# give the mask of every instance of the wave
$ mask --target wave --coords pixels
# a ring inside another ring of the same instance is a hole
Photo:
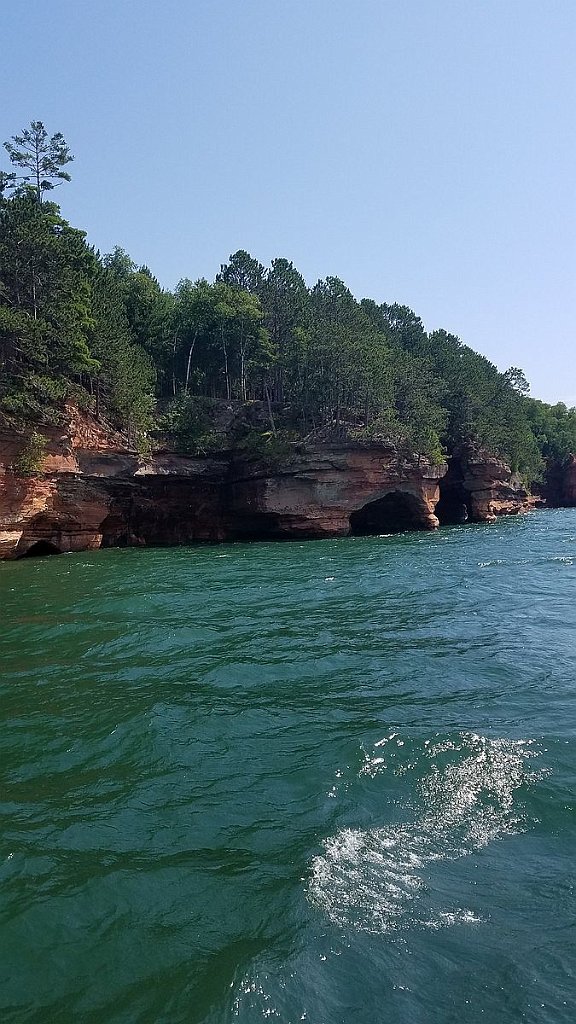
[[[525,821],[521,808],[514,803],[519,788],[538,777],[527,765],[527,759],[537,754],[530,741],[487,738],[466,732],[453,739],[425,741],[417,757],[407,767],[413,769],[424,760],[428,768],[418,784],[419,811],[413,821],[370,829],[343,828],[324,842],[324,852],[313,859],[307,892],[310,901],[324,912],[334,924],[375,933],[417,926],[437,929],[459,923],[470,923],[480,920],[469,908],[431,909],[425,872],[432,863],[457,859],[476,852],[496,840],[524,829]],[[401,775],[406,767],[382,756],[382,745],[394,739],[396,747],[404,743],[393,735],[375,745],[374,755],[366,758],[359,773],[373,776],[389,768]]]

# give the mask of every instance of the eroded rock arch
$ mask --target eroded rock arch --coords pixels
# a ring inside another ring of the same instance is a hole
[[[434,529],[438,525],[438,521],[425,500],[409,491],[392,490],[368,502],[350,514],[350,534],[354,536],[366,536],[402,532],[408,530]]]
[[[20,553],[18,557],[22,558],[31,557],[53,555],[62,554],[60,549],[55,543],[42,539],[33,543],[27,548]]]

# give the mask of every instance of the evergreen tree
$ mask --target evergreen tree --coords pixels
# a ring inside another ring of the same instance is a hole
[[[84,233],[70,226],[54,203],[42,202],[44,193],[70,176],[64,169],[72,158],[61,133],[50,137],[39,121],[5,145],[16,171],[0,171],[0,415],[22,422],[57,417],[65,399],[72,395],[129,432],[134,440],[153,425],[154,398],[173,402],[165,422],[204,442],[211,432],[208,411],[215,403],[266,400],[271,427],[289,428],[304,436],[389,440],[407,454],[423,453],[436,460],[464,445],[476,445],[502,457],[529,479],[542,473],[543,460],[558,463],[576,449],[576,411],[531,400],[523,371],[513,366],[504,373],[444,329],[427,334],[419,317],[408,306],[356,300],[342,280],[330,276],[309,289],[291,261],[276,258],[267,269],[243,249],[235,252],[213,282],[181,280],[174,293],[164,291],[147,266],[137,266],[121,247],[101,259],[87,245]]]
[[[93,283],[93,328],[91,341],[92,351],[98,361],[97,369],[89,378],[89,389],[95,400],[95,412],[98,417],[104,412],[113,419],[116,425],[127,430],[133,440],[152,425],[152,414],[154,406],[154,385],[156,375],[152,361],[141,345],[136,342],[127,312],[124,292],[118,279],[112,270],[106,265],[101,265],[96,272]]]
[[[0,362],[3,372],[0,388],[5,412],[14,409],[18,391],[28,391],[32,408],[40,409],[44,396],[49,405],[55,393],[65,392],[64,381],[77,380],[96,366],[88,348],[92,326],[90,281],[95,267],[94,257],[86,244],[84,233],[73,228],[61,217],[57,206],[49,203],[39,204],[29,192],[19,192],[10,199],[0,199]]]
[[[228,264],[223,264],[219,273],[216,278],[216,283],[224,283],[239,290],[259,295],[263,285],[265,274],[264,266],[253,258],[244,250],[239,250],[230,256]]]
[[[4,174],[2,183],[4,188],[14,186],[18,182],[32,185],[38,203],[42,201],[43,193],[56,187],[64,181],[71,181],[70,174],[62,169],[74,159],[61,132],[56,133],[50,137],[41,121],[32,121],[29,127],[23,130],[20,135],[13,136],[11,140],[4,143],[4,147],[8,153],[11,163],[26,173],[20,174],[13,172],[8,175]]]

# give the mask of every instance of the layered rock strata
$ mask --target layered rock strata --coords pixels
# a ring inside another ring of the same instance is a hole
[[[440,485],[440,500],[436,510],[443,523],[479,522],[492,522],[502,515],[513,515],[527,511],[541,503],[526,490],[520,478],[511,472],[510,467],[501,460],[486,453],[472,449],[462,449],[449,460],[448,470]]]
[[[424,458],[402,459],[391,445],[330,444],[319,446],[294,445],[283,459],[272,464],[228,450],[209,457],[189,457],[164,451],[145,459],[130,450],[123,438],[71,407],[66,427],[45,429],[46,446],[38,473],[28,477],[18,472],[26,439],[12,435],[0,436],[0,558],[116,546],[171,545],[207,541],[307,538],[390,533],[405,529],[435,529],[441,521],[457,521],[458,515],[479,521],[522,510],[531,504],[525,491],[516,486],[507,467],[497,460],[468,454],[452,461],[448,474],[446,465],[432,466]]]
[[[351,534],[381,533],[407,529],[434,529],[440,524],[434,510],[439,498],[439,480],[446,471],[446,465],[432,466],[425,460],[411,462],[400,460],[394,449],[384,445],[365,446],[340,444],[303,448],[275,469],[243,459],[234,460],[229,478],[230,512],[233,536],[248,538],[267,536],[273,538],[345,536]]]

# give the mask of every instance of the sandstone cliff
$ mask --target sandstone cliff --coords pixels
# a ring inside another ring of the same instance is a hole
[[[512,515],[527,511],[541,503],[526,490],[519,477],[512,473],[509,466],[502,460],[469,446],[461,449],[450,458],[448,471],[441,484],[441,498],[436,512],[444,523],[473,522],[490,522],[502,515]]]
[[[144,459],[128,448],[125,439],[71,406],[65,427],[44,429],[46,444],[38,474],[26,476],[18,472],[19,457],[27,439],[11,434],[0,435],[0,557],[18,557],[31,553],[53,553],[111,546],[166,545],[239,539],[306,538],[387,533],[405,529],[435,529],[441,521],[457,521],[465,506],[468,518],[477,521],[522,510],[531,504],[527,495],[511,478],[510,469],[497,460],[462,454],[450,465],[431,466],[424,458],[402,459],[391,445],[341,443],[318,446],[294,445],[283,459],[272,464],[234,451],[223,451],[208,457],[190,457],[163,451]]]

